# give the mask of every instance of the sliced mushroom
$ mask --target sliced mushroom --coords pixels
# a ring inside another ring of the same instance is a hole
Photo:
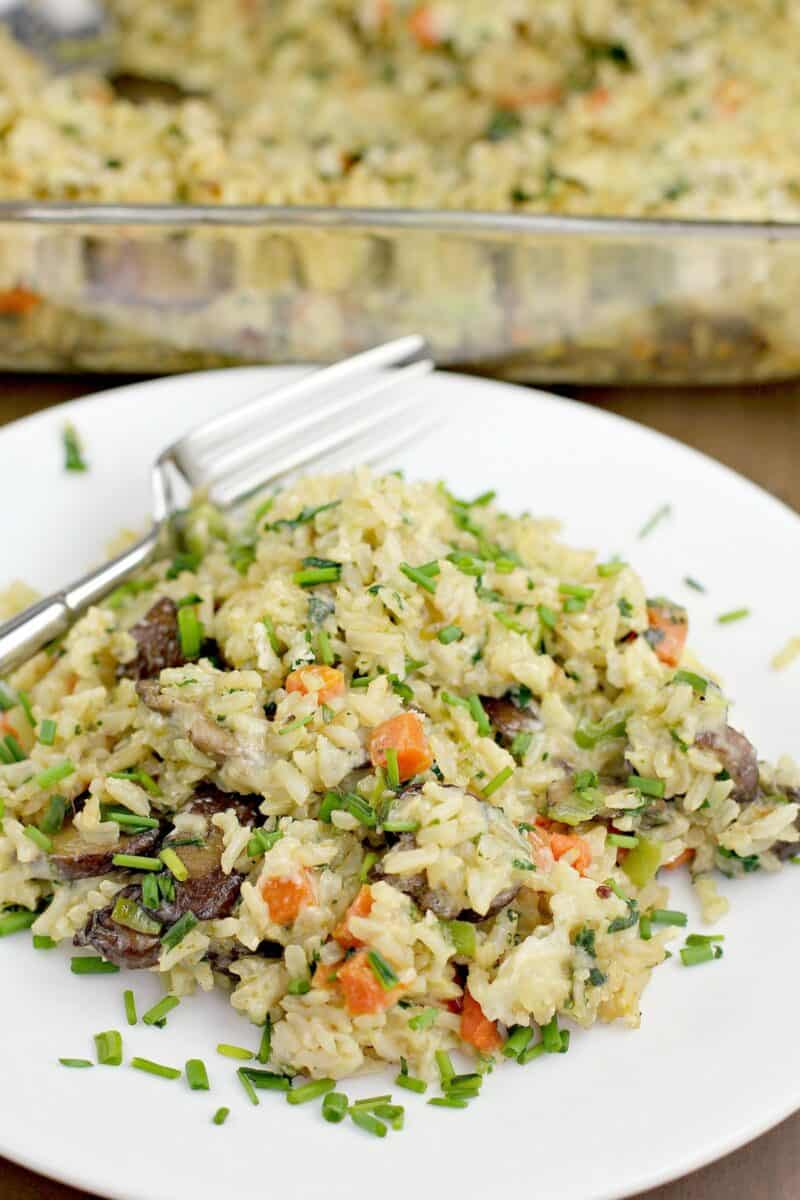
[[[164,835],[164,827],[158,827],[121,837],[111,846],[99,847],[87,840],[70,821],[52,837],[53,848],[50,857],[51,870],[58,879],[66,881],[103,875],[114,869],[112,861],[114,855],[121,854],[147,856],[155,851]]]
[[[85,927],[74,935],[73,942],[74,946],[92,946],[107,960],[119,966],[134,969],[145,969],[157,964],[162,947],[159,934],[142,934],[116,922],[112,919],[113,905],[91,913]],[[118,895],[141,902],[141,887],[131,886],[122,890]]]
[[[173,719],[181,725],[187,737],[197,749],[219,763],[225,762],[241,753],[241,748],[235,736],[214,722],[195,704],[178,699],[165,693],[155,680],[141,680],[137,685],[138,694],[145,705],[155,712]]]
[[[182,652],[178,627],[176,604],[169,597],[162,597],[151,607],[142,620],[133,626],[130,632],[137,643],[138,651],[136,656],[131,662],[118,666],[117,677],[126,677],[138,680],[150,679],[158,676],[163,669],[182,666],[186,661]]]
[[[716,756],[734,784],[730,797],[740,803],[750,803],[757,797],[759,777],[757,755],[754,747],[745,736],[727,724],[722,729],[702,732],[695,739],[695,745],[708,750]]]
[[[505,746],[509,746],[518,734],[528,732],[532,733],[542,729],[542,724],[538,709],[532,706],[522,708],[507,697],[495,698],[481,695],[480,700],[493,726],[499,734],[501,743]]]

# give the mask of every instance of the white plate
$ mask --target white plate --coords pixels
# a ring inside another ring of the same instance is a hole
[[[265,1092],[259,1108],[250,1107],[233,1076],[235,1064],[214,1054],[217,1041],[256,1044],[258,1033],[217,995],[183,1001],[164,1031],[123,1024],[122,988],[134,986],[140,1012],[157,998],[158,983],[145,973],[79,978],[68,973],[69,949],[33,953],[27,934],[0,942],[0,1077],[4,1083],[0,1152],[30,1167],[108,1197],[142,1200],[276,1195],[307,1200],[405,1200],[437,1194],[480,1200],[506,1187],[557,1200],[621,1197],[688,1172],[754,1137],[800,1106],[800,1054],[795,1001],[800,982],[794,906],[799,877],[791,866],[778,877],[753,877],[724,887],[734,898],[722,961],[687,971],[675,959],[658,969],[645,993],[641,1031],[614,1027],[574,1033],[570,1053],[495,1071],[477,1103],[460,1113],[428,1108],[422,1099],[406,1093],[407,1129],[380,1142],[348,1125],[327,1126],[316,1104],[297,1109]],[[645,574],[651,592],[663,592],[691,605],[693,646],[724,673],[736,714],[765,757],[797,748],[800,667],[776,675],[768,666],[771,655],[800,625],[796,599],[800,520],[777,501],[705,457],[633,424],[561,398],[470,378],[442,374],[421,385],[452,410],[448,425],[396,461],[413,477],[444,477],[457,494],[472,495],[494,485],[507,508],[561,516],[569,540],[624,554]],[[3,576],[25,578],[46,590],[95,561],[119,526],[141,527],[148,505],[147,467],[158,449],[187,427],[287,376],[287,370],[248,369],[167,379],[117,390],[39,414],[0,432],[0,470],[6,498]],[[55,1063],[59,1056],[92,1056],[92,1033],[120,1028],[127,1052],[181,1067],[188,1056],[206,1059],[214,1090],[203,1094],[126,1068],[68,1071]],[[68,418],[80,431],[92,469],[84,476],[62,471],[61,427]],[[636,539],[645,518],[667,501],[674,510],[647,539]],[[748,621],[719,627],[714,616],[746,604],[754,613]],[[346,1086],[353,1096],[385,1090],[380,1076]],[[678,888],[675,900],[689,908],[691,928],[701,928],[693,900]],[[211,1126],[211,1114],[222,1103],[232,1108],[224,1128]],[[708,594],[691,593],[681,581],[686,574],[703,580]]]

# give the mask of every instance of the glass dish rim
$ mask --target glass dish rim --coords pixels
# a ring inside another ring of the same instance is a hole
[[[14,201],[0,201],[0,224],[128,226],[173,228],[192,227],[253,227],[266,226],[342,230],[409,231],[429,233],[491,235],[500,233],[527,236],[585,238],[589,237],[652,240],[688,239],[793,241],[800,240],[800,222],[778,222],[594,216],[580,216],[414,208],[277,205],[108,204],[77,202]]]

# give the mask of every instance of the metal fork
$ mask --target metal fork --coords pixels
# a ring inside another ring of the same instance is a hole
[[[200,491],[221,508],[228,510],[259,489],[313,464],[329,463],[346,452],[352,461],[375,462],[433,424],[429,405],[425,411],[411,383],[432,369],[425,341],[414,335],[384,344],[272,390],[213,419],[169,445],[159,456],[152,469],[153,523],[148,533],[123,553],[79,579],[70,586],[39,601],[0,626],[0,674],[9,670],[64,633],[83,612],[155,558],[175,551],[177,538],[176,517],[184,510],[193,492]]]

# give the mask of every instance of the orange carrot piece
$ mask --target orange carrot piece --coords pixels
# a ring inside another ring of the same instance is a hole
[[[370,738],[370,756],[373,766],[386,767],[386,750],[392,748],[396,749],[400,779],[404,781],[427,770],[432,764],[433,756],[426,738],[422,722],[416,713],[409,712],[398,715],[383,722],[374,729]]]
[[[665,599],[660,598],[648,602],[647,612],[650,629],[648,639],[660,661],[669,666],[677,666],[682,656],[688,633],[688,616],[684,608]]]
[[[324,704],[334,697],[343,694],[345,687],[345,681],[342,672],[332,667],[321,665],[310,665],[293,670],[287,677],[285,685],[288,692],[299,692],[309,695],[313,694],[317,701]]]
[[[678,855],[672,860],[666,863],[662,864],[663,869],[672,870],[692,861],[695,855],[695,850],[687,847]]]
[[[328,988],[335,987],[338,981],[338,971],[342,964],[338,962],[333,964],[326,964],[319,962],[315,970],[312,981],[312,987]]]
[[[7,713],[4,712],[0,714],[0,733],[5,734],[10,734],[19,740],[19,735],[17,730],[13,725],[10,720]]]
[[[270,919],[278,925],[289,925],[293,923],[304,908],[314,903],[316,899],[309,872],[305,868],[299,878],[285,877],[272,877],[265,879],[261,885],[261,894],[269,909]]]
[[[31,311],[41,303],[41,298],[38,294],[18,285],[17,287],[0,291],[0,315],[23,315]]]
[[[423,5],[415,10],[408,19],[408,27],[413,37],[422,48],[432,49],[439,45],[442,40],[441,35],[436,25],[431,8]]]
[[[497,1051],[502,1044],[502,1039],[499,1034],[495,1023],[488,1019],[478,1003],[468,990],[464,991],[460,1025],[460,1035],[463,1041],[468,1043],[484,1054],[491,1054]]]
[[[384,1011],[395,1004],[403,989],[399,986],[386,990],[376,976],[369,962],[367,949],[360,949],[345,962],[338,970],[337,981],[342,991],[348,1011],[352,1016],[374,1014]]]
[[[579,874],[584,875],[591,864],[592,856],[589,844],[582,838],[576,834],[570,833],[552,832],[550,836],[550,847],[554,858],[558,860],[573,849],[577,851],[571,864]]]
[[[604,86],[599,86],[586,93],[585,100],[586,107],[593,111],[598,111],[602,109],[609,103],[611,96],[609,89]]]
[[[343,918],[333,930],[332,935],[344,949],[357,948],[364,944],[350,931],[349,921],[351,917],[368,917],[373,907],[373,900],[371,889],[368,885],[363,885],[355,898],[348,908]]]

